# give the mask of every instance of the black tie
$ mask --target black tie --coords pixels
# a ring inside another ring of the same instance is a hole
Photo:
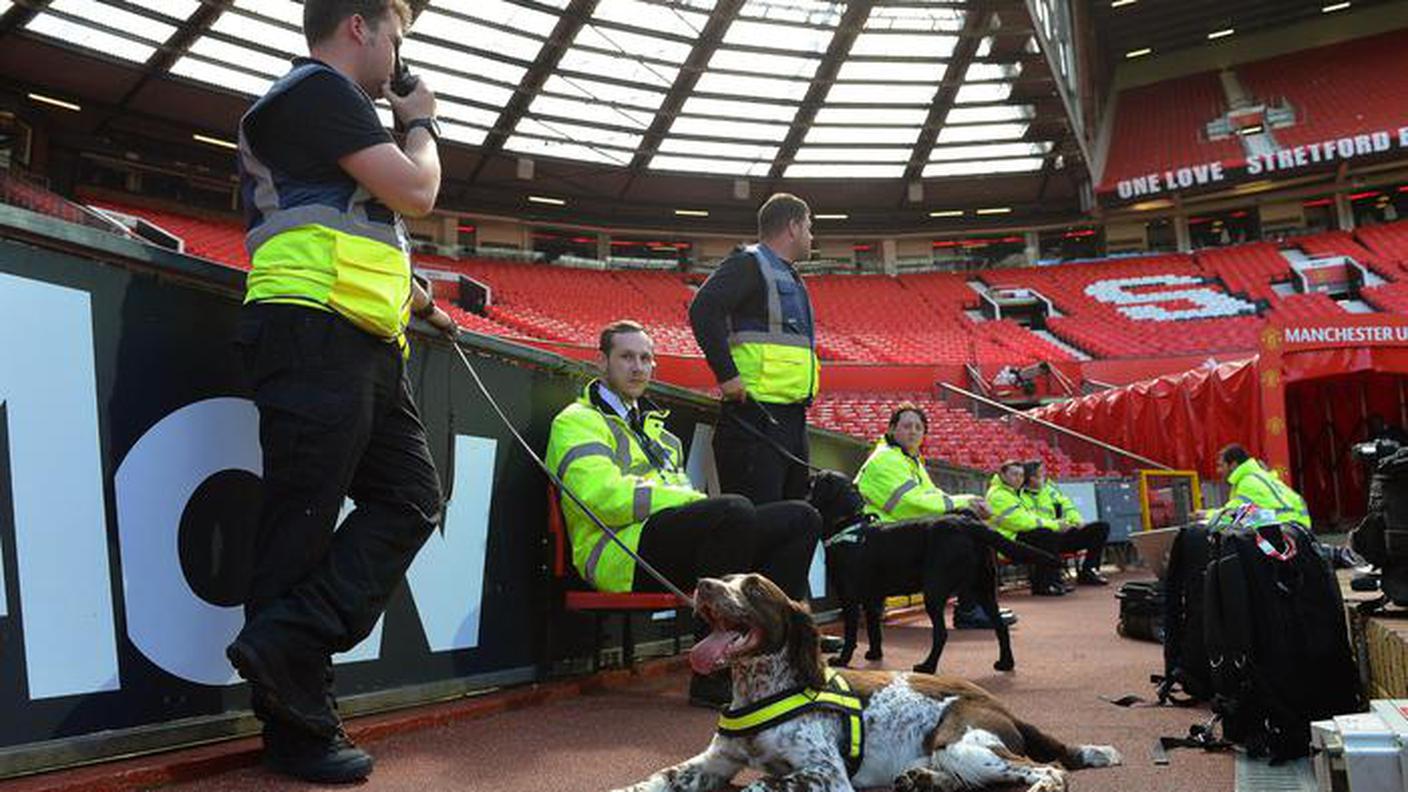
[[[639,434],[643,434],[643,427],[641,419],[641,415],[638,407],[631,407],[628,411],[628,422],[633,431]]]

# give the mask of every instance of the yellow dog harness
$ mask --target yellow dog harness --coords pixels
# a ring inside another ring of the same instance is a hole
[[[723,736],[745,736],[754,734],[813,711],[824,710],[839,714],[845,722],[841,750],[849,775],[854,776],[862,763],[864,735],[863,706],[859,697],[851,692],[850,686],[838,672],[828,667],[826,671],[826,686],[820,690],[804,687],[785,690],[743,707],[726,709],[720,715],[717,730]]]

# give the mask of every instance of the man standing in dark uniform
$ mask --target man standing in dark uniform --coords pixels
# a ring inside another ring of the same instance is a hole
[[[412,16],[404,0],[305,0],[304,29],[312,57],[302,58],[251,107],[240,123],[239,150],[251,269],[238,336],[259,411],[264,497],[255,540],[255,567],[245,602],[246,624],[226,653],[239,674],[250,683],[254,712],[263,721],[264,763],[280,772],[315,782],[347,782],[369,775],[373,759],[346,739],[333,700],[331,654],[350,649],[367,636],[443,511],[439,482],[405,372],[406,326],[412,313],[450,334],[456,325],[412,279],[408,239],[401,215],[426,215],[434,206],[440,181],[434,96],[423,82],[402,97],[388,90],[401,37]],[[382,127],[372,103],[383,95],[407,131],[403,148]],[[334,533],[340,509],[349,496],[357,505]]]
[[[689,309],[694,334],[723,392],[722,416],[713,442],[721,491],[745,495],[757,505],[807,497],[808,470],[779,451],[779,447],[803,462],[809,459],[805,411],[818,392],[819,374],[812,309],[806,289],[792,262],[809,258],[812,241],[810,209],[803,199],[781,192],[770,197],[758,212],[758,243],[738,249],[725,260],[698,291]]]

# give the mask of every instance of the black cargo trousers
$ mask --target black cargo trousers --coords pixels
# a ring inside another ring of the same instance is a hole
[[[244,307],[237,336],[259,413],[263,468],[263,498],[255,541],[254,569],[245,604],[246,625],[241,635],[278,645],[281,653],[326,669],[308,683],[330,687],[330,654],[349,650],[369,634],[416,554],[440,520],[442,499],[438,476],[428,449],[426,433],[411,395],[403,356],[397,346],[365,333],[337,314],[302,306],[264,303]],[[347,496],[356,506],[337,528],[338,514]]]

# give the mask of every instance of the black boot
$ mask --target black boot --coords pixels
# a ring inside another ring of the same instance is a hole
[[[309,782],[320,783],[350,783],[364,780],[372,771],[375,762],[371,755],[356,746],[340,728],[330,737],[314,736],[295,726],[275,721],[266,724],[263,735],[264,748],[263,763],[273,771]]]

